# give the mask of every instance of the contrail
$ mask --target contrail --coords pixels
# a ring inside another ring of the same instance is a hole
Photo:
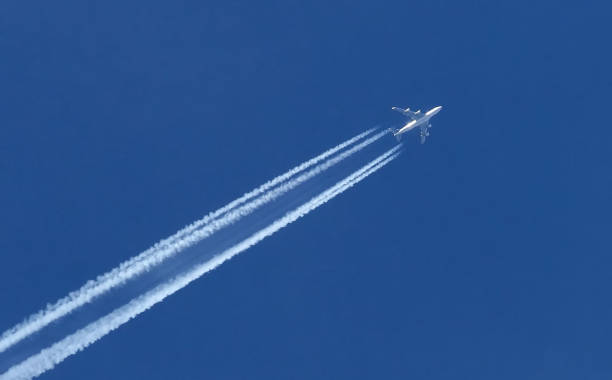
[[[53,322],[66,315],[100,295],[122,284],[188,247],[209,236],[220,229],[251,213],[263,205],[270,202],[295,187],[369,145],[385,135],[386,131],[381,132],[326,161],[318,163],[371,134],[376,129],[371,129],[338,145],[269,181],[225,206],[184,228],[172,236],[162,241],[140,254],[128,260],[109,272],[93,280],[89,281],[78,290],[73,292],[5,332],[0,339],[0,353]],[[314,168],[296,178],[291,178],[315,165]],[[255,199],[247,203],[251,198]]]
[[[372,128],[348,140],[297,166],[267,182],[255,189],[215,211],[210,213],[201,219],[187,226],[173,235],[157,243],[151,248],[121,264],[121,266],[127,266],[139,260],[144,256],[151,253],[161,247],[166,246],[206,224],[249,200],[262,194],[266,191],[283,182],[289,179],[295,175],[322,161],[328,157],[362,139],[378,128]]]
[[[48,347],[11,368],[0,377],[0,379],[29,379],[39,375],[49,370],[68,357],[84,349],[104,336],[153,306],[221,264],[305,215],[346,190],[381,168],[399,155],[400,146],[396,146],[323,192],[249,237],[206,262],[134,299],[125,305]]]

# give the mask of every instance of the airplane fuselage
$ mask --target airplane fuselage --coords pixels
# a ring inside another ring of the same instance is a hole
[[[429,120],[443,108],[440,106],[435,107],[428,111],[420,117],[415,120],[410,121],[401,128],[394,133],[394,136],[398,136],[420,126],[429,123]]]

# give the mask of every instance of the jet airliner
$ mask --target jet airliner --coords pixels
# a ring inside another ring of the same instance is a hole
[[[407,108],[405,110],[397,107],[392,107],[392,109],[405,115],[409,120],[403,127],[395,130],[391,129],[391,131],[398,141],[400,141],[401,135],[415,128],[420,127],[420,141],[422,145],[425,141],[426,137],[430,135],[428,129],[431,128],[430,119],[442,109],[442,106],[438,106],[433,108],[425,113],[423,113],[419,110],[414,112]]]

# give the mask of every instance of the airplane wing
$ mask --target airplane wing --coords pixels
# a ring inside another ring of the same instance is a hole
[[[407,108],[405,110],[397,107],[392,107],[392,110],[396,111],[403,114],[404,115],[412,120],[416,120],[417,119],[417,115],[421,112],[420,111],[414,112]]]
[[[423,144],[424,144],[426,139],[429,135],[429,133],[428,129],[431,128],[431,124],[430,123],[426,123],[426,124],[421,125],[420,130],[420,143]]]

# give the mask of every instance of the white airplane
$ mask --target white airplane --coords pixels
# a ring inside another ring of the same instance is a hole
[[[400,128],[395,130],[391,129],[390,130],[399,142],[401,135],[417,127],[420,127],[420,141],[422,145],[425,141],[426,137],[430,135],[428,130],[431,126],[429,120],[441,110],[443,106],[438,106],[433,108],[425,113],[423,113],[419,110],[414,112],[407,108],[405,110],[397,107],[392,107],[392,109],[401,113],[410,119],[402,128]]]

